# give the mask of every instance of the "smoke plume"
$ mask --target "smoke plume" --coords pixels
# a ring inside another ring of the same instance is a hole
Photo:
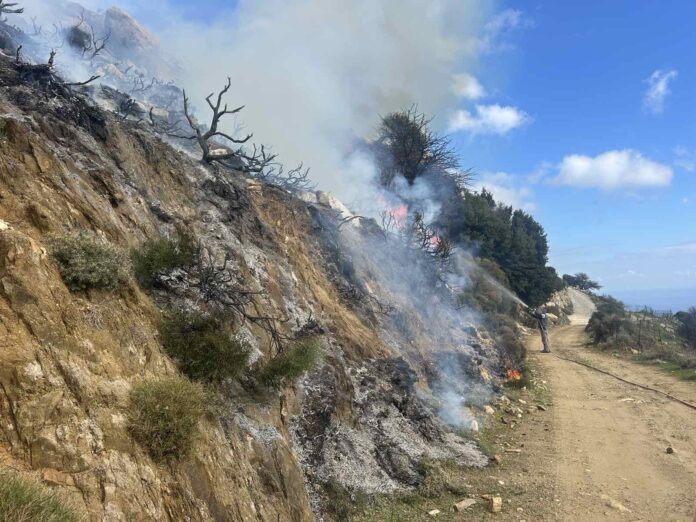
[[[241,0],[234,9],[221,9],[212,20],[196,21],[184,19],[182,10],[165,1],[143,2],[87,0],[86,7],[105,8],[114,3],[132,12],[137,19],[154,30],[164,51],[182,65],[180,78],[172,78],[189,92],[192,102],[198,106],[201,120],[206,121],[204,97],[223,86],[227,76],[233,78],[229,104],[246,105],[241,121],[257,140],[272,146],[286,164],[306,163],[320,188],[333,192],[347,203],[365,199],[364,190],[374,178],[374,168],[364,154],[355,153],[356,143],[370,136],[382,115],[417,104],[423,113],[436,115],[435,126],[444,129],[450,114],[457,108],[458,96],[452,85],[475,67],[481,34],[494,5],[492,0],[352,0]],[[42,0],[27,0],[27,15],[51,13],[56,3]]]

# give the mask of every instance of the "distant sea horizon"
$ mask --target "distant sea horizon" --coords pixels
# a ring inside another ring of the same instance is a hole
[[[685,311],[692,307],[696,307],[696,288],[672,288],[670,289],[643,289],[627,290],[607,291],[607,293],[620,300],[628,307],[632,309],[636,309],[648,307],[661,312],[671,311],[672,312]]]

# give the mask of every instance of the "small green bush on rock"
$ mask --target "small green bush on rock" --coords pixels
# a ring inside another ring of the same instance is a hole
[[[318,363],[320,358],[321,352],[318,340],[314,339],[308,339],[298,343],[282,352],[261,369],[259,373],[259,380],[265,385],[271,387],[280,387],[299,378],[306,372],[314,368]]]
[[[168,457],[180,458],[189,455],[199,432],[198,423],[205,410],[205,392],[201,385],[180,377],[174,377],[162,380],[143,382],[132,389],[130,396],[129,429],[134,439],[147,449],[152,457],[159,460]]]
[[[58,237],[54,237],[49,240],[50,253],[59,266],[61,277],[71,291],[80,291],[92,288],[114,289],[127,282],[129,275],[130,263],[125,253],[113,245],[98,240],[90,234],[78,233]]]
[[[237,377],[246,367],[250,354],[250,347],[244,342],[234,338],[231,331],[225,327],[220,319],[199,313],[174,310],[165,314],[160,329],[161,340],[167,353],[177,361],[182,371],[192,379],[215,383],[219,383],[226,379]]]
[[[76,522],[83,519],[56,494],[34,482],[20,477],[17,473],[6,470],[0,470],[0,522]]]
[[[132,251],[131,256],[134,274],[140,283],[144,286],[149,287],[155,284],[158,277],[179,268],[190,265],[193,259],[193,243],[190,238],[183,236],[174,240],[163,237],[146,241],[141,247]]]

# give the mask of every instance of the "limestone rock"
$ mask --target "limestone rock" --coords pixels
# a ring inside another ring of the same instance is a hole
[[[492,513],[498,513],[502,511],[503,501],[500,496],[492,496],[488,501],[488,510]]]
[[[454,506],[455,511],[458,512],[462,512],[466,510],[477,503],[476,499],[473,499],[469,498],[456,503]]]

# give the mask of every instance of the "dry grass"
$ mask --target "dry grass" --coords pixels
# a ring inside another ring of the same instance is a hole
[[[146,448],[152,457],[158,460],[169,457],[180,458],[187,456],[191,452],[199,432],[198,423],[206,408],[206,396],[202,386],[180,377],[173,377],[156,381],[146,381],[134,387],[130,395],[129,428],[133,438]]]
[[[32,481],[20,477],[17,473],[5,470],[0,470],[0,522],[76,522],[84,519],[80,516],[54,492]]]

